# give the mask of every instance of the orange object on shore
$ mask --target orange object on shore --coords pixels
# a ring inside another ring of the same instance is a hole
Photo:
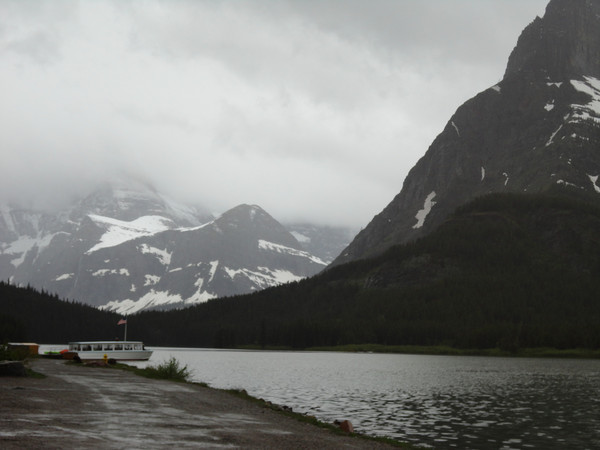
[[[352,423],[348,420],[344,420],[344,421],[339,422],[339,426],[342,431],[349,433],[354,433],[354,431]]]
[[[65,359],[69,360],[73,360],[75,356],[78,356],[77,352],[73,352],[66,350],[64,350],[60,352],[62,354],[62,358]]]

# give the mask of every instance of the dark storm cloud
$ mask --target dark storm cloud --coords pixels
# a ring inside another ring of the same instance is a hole
[[[0,1],[0,82],[3,92],[0,108],[0,141],[2,157],[0,192],[4,199],[20,195],[44,203],[88,189],[96,182],[119,170],[138,173],[180,200],[197,202],[221,211],[243,202],[259,204],[279,220],[300,219],[333,224],[364,225],[398,193],[407,172],[423,153],[457,107],[467,99],[498,81],[522,28],[544,11],[545,0],[390,0],[182,1],[98,1]]]

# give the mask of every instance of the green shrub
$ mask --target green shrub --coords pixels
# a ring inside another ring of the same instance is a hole
[[[187,365],[181,365],[179,361],[176,358],[172,357],[167,361],[161,363],[157,366],[150,366],[145,369],[145,371],[148,376],[153,378],[164,379],[179,381],[188,381],[191,375],[191,372]]]

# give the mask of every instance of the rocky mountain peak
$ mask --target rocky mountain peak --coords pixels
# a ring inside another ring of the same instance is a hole
[[[163,216],[173,221],[180,226],[196,226],[211,220],[211,216],[207,211],[187,205],[183,205],[158,192],[151,183],[134,177],[117,176],[98,187],[91,193],[81,200],[80,207],[73,212],[74,218],[81,219],[81,215],[95,214],[125,221],[132,221],[142,216],[155,215]]]
[[[255,220],[264,221],[274,221],[274,219],[265,211],[259,206],[255,205],[241,204],[223,213],[217,220],[221,222],[254,222]]]
[[[552,0],[548,5],[543,18],[537,17],[522,33],[515,48],[510,56],[504,78],[508,79],[518,75],[528,75],[553,80],[584,75],[600,78],[600,0]]]
[[[600,195],[600,84],[600,0],[550,0],[543,18],[536,18],[523,32],[510,58],[504,79],[461,105],[424,155],[411,170],[405,180],[401,191],[382,212],[367,225],[333,263],[337,264],[378,254],[393,246],[423,237],[438,227],[460,206],[476,197],[495,192],[534,193],[545,192],[551,189],[568,189],[592,195]]]
[[[276,239],[276,241],[293,248],[301,248],[295,237],[281,224],[259,206],[255,205],[241,204],[223,213],[219,218],[215,220],[215,225],[222,228],[234,228],[243,229],[247,239]]]

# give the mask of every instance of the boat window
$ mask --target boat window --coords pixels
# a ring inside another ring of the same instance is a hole
[[[122,350],[122,344],[116,344],[115,346],[115,350]]]
[[[104,344],[104,350],[112,350],[113,348],[113,344]]]
[[[102,344],[94,344],[93,346],[93,350],[96,351],[101,351],[102,349]]]
[[[91,346],[89,345],[83,345],[82,347],[82,351],[89,351],[91,350]]]
[[[132,348],[131,344],[124,344],[124,350],[132,350]]]
[[[141,344],[134,344],[134,350],[141,350],[142,348]]]

